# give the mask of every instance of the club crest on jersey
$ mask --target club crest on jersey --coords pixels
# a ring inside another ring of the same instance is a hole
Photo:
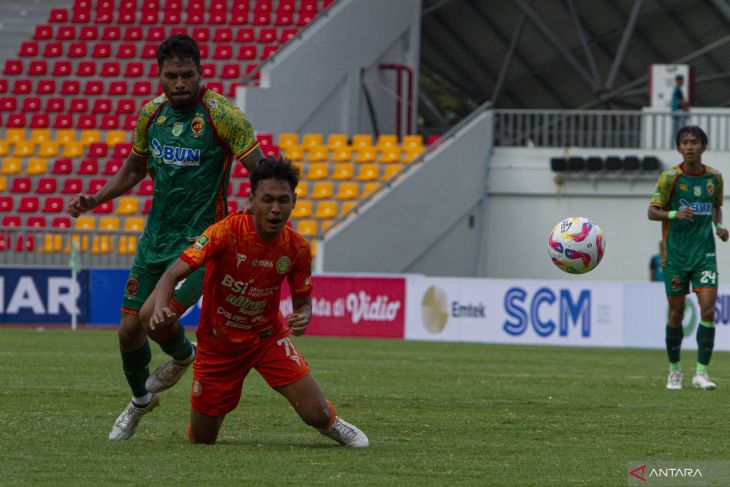
[[[688,189],[688,185],[684,183],[680,183],[682,184],[679,184],[679,189],[682,191],[687,191]]]
[[[133,297],[137,292],[139,288],[139,282],[135,276],[131,276],[127,281],[125,287],[125,292],[128,297]]]
[[[165,115],[162,115],[158,117],[155,122],[158,125],[163,125],[167,118]]]
[[[699,197],[702,195],[702,188],[698,186],[694,186],[693,188],[693,192],[694,196]]]
[[[205,235],[201,235],[198,239],[194,245],[194,249],[199,250],[203,248],[207,243],[210,239]]]
[[[177,122],[173,125],[172,130],[172,135],[176,137],[180,135],[182,135],[181,134],[183,130],[183,123],[181,122]]]
[[[193,133],[193,137],[200,137],[202,134],[205,126],[204,119],[201,114],[196,114],[196,117],[192,120],[191,125],[191,129]]]
[[[281,274],[285,274],[289,269],[291,264],[291,260],[290,258],[286,256],[281,256],[277,261],[275,265],[275,268],[277,272]]]
[[[709,195],[713,195],[715,190],[714,183],[713,185],[712,181],[708,181],[706,187],[707,192]]]

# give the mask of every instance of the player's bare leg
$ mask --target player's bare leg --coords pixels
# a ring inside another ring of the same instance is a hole
[[[709,377],[707,370],[714,347],[715,332],[714,317],[715,319],[714,310],[717,293],[716,289],[704,289],[697,292],[697,297],[701,312],[701,320],[698,325],[696,338],[698,347],[697,354],[697,369],[692,379],[692,387],[710,390],[716,389],[716,385]]]
[[[338,417],[332,404],[326,400],[318,384],[311,374],[307,374],[305,377],[292,384],[274,389],[286,398],[294,408],[300,417],[306,424],[319,430],[322,434],[331,438],[344,446],[353,447],[367,447],[369,443],[367,436],[355,426]]]
[[[188,432],[190,441],[193,443],[214,444],[217,438],[221,426],[225,416],[210,416],[191,408],[191,421]]]

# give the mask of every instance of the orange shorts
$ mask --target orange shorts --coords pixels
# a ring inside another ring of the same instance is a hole
[[[245,350],[237,354],[231,355],[216,352],[203,341],[199,341],[196,360],[193,365],[193,380],[191,394],[191,406],[197,411],[210,416],[223,416],[236,408],[240,400],[244,379],[252,368],[256,369],[272,388],[289,385],[306,376],[310,371],[307,363],[295,348],[289,337],[289,330],[264,338],[258,338],[250,342]]]

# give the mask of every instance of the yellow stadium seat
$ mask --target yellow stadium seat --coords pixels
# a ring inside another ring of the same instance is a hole
[[[0,192],[5,192],[7,189],[7,177],[5,176],[0,176]]]
[[[12,175],[15,174],[19,174],[22,170],[22,159],[15,157],[5,157],[2,163],[1,172],[4,174],[8,174]]]
[[[36,152],[38,156],[46,158],[55,157],[59,154],[59,143],[55,141],[45,141],[40,143]]]
[[[329,134],[327,141],[327,146],[332,150],[340,149],[341,148],[345,148],[349,146],[347,134]]]
[[[120,230],[120,222],[119,217],[113,216],[104,216],[99,219],[98,226],[97,228],[100,230]]]
[[[94,216],[86,215],[82,215],[77,217],[75,223],[75,228],[82,230],[91,230],[95,229],[96,225],[96,219]]]
[[[89,250],[89,233],[74,233],[68,241],[64,251],[66,253],[70,252],[70,246],[76,244],[79,250],[85,252]],[[88,215],[80,215],[75,222],[75,230],[94,230],[96,226],[96,221],[95,217]]]
[[[341,147],[343,148],[336,149],[332,151],[331,161],[339,163],[340,162],[352,162],[352,149],[348,147]]]
[[[310,197],[313,199],[324,199],[331,198],[334,192],[333,183],[329,181],[321,181],[315,183],[311,192]]]
[[[309,241],[312,257],[316,256],[317,246],[317,241],[313,239],[310,239]]]
[[[47,173],[47,159],[40,157],[38,158],[31,158],[28,160],[26,172],[27,175],[39,175]]]
[[[382,134],[377,137],[376,145],[378,149],[383,150],[391,149],[399,147],[397,135],[389,134]]]
[[[423,150],[423,136],[415,134],[413,135],[404,135],[402,143],[402,148],[404,151]]]
[[[98,253],[105,254],[109,252],[113,246],[113,242],[115,239],[116,235],[112,234],[105,234],[104,231],[112,231],[119,230],[120,226],[119,217],[111,216],[100,217],[98,224],[98,228],[102,233],[102,235],[94,235],[92,243],[92,253]]]
[[[358,181],[374,181],[379,179],[380,175],[380,166],[377,164],[364,164],[359,167],[358,173],[355,179]]]
[[[120,143],[125,143],[127,138],[127,132],[123,130],[109,130],[106,135],[105,140],[108,146],[114,146]]]
[[[136,231],[140,232],[143,231],[145,225],[145,221],[143,217],[126,217],[124,223],[124,230],[131,231]]]
[[[381,176],[381,181],[387,181],[400,172],[405,166],[402,164],[390,164],[385,167],[382,175]]]
[[[318,228],[316,220],[307,219],[303,219],[296,222],[296,231],[302,235],[309,237],[315,237],[318,233]]]
[[[306,149],[314,147],[319,147],[324,145],[323,138],[322,134],[316,133],[307,133],[303,135],[301,146],[302,145]]]
[[[84,152],[84,145],[80,142],[68,142],[64,144],[64,148],[62,156],[66,158],[74,158],[83,156]]]
[[[340,182],[338,186],[338,190],[335,198],[338,200],[342,200],[357,199],[359,192],[359,184],[354,182]]]
[[[298,138],[298,134],[294,133],[281,133],[278,139],[278,143],[280,150],[284,151],[293,146],[299,146]]]
[[[51,135],[49,129],[31,129],[30,134],[30,141],[36,144],[40,144],[51,140]]]
[[[366,148],[364,147],[357,150],[357,154],[354,158],[354,162],[359,163],[369,163],[374,162],[377,156],[377,149],[372,147]]]
[[[349,212],[358,205],[358,201],[346,201],[341,203],[339,216],[343,216]]]
[[[363,187],[363,189],[360,196],[360,199],[364,199],[369,197],[370,195],[381,187],[381,183],[366,183]]]
[[[407,163],[411,162],[418,157],[424,152],[425,148],[421,147],[422,148],[417,148],[403,151],[401,159],[401,162]]]
[[[55,131],[55,140],[60,144],[66,144],[70,142],[76,142],[76,131],[73,129],[60,129]]]
[[[10,145],[11,144],[6,141],[0,141],[0,156],[6,156],[9,154],[10,150]]]
[[[15,144],[15,149],[13,153],[14,157],[27,157],[35,153],[35,144],[29,141],[22,141]]]
[[[358,151],[364,148],[369,148],[373,147],[372,135],[368,134],[355,134],[352,139],[351,148]]]
[[[303,200],[298,199],[295,206],[292,211],[290,216],[292,219],[309,218],[312,214],[312,202],[309,200]]]
[[[338,181],[349,180],[354,177],[354,165],[350,163],[339,163],[334,166],[333,174],[332,172],[331,178]]]
[[[79,141],[84,145],[89,145],[93,143],[100,142],[101,140],[101,131],[96,129],[85,129],[81,131]]]
[[[318,219],[326,219],[335,218],[337,215],[337,210],[338,206],[336,201],[331,201],[327,200],[318,202],[315,213],[314,212],[314,217]]]
[[[396,147],[394,148],[390,148],[382,150],[379,159],[378,157],[378,162],[386,164],[395,163],[401,161],[401,152],[400,148]]]
[[[124,215],[133,215],[138,213],[139,209],[139,201],[137,197],[129,196],[125,197],[120,197],[118,200],[117,214]]]
[[[295,193],[297,197],[298,201],[300,200],[298,199],[304,198],[308,196],[309,188],[309,184],[305,181],[300,181],[296,188],[295,189]]]
[[[299,146],[290,146],[283,150],[285,157],[292,161],[300,161],[304,159],[304,149]]]
[[[63,247],[63,236],[60,234],[45,234],[43,240],[43,245],[38,248],[39,251],[47,253],[60,252]]]
[[[321,232],[326,232],[334,223],[334,221],[332,220],[322,220],[320,226]]]
[[[137,247],[137,235],[121,235],[119,239],[118,252],[123,255],[127,255],[136,253]],[[129,231],[141,232],[144,228],[144,217],[126,217],[124,223],[124,230]]]
[[[16,144],[20,142],[26,141],[26,130],[23,128],[10,128],[6,129],[5,136],[5,141],[11,144]]]
[[[305,178],[309,180],[319,180],[328,178],[329,174],[329,165],[326,163],[309,163],[307,171]]]
[[[306,160],[312,162],[320,162],[328,160],[329,154],[329,149],[324,146],[313,146],[308,148],[306,152],[307,152]]]

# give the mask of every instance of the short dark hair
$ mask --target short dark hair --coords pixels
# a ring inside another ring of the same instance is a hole
[[[686,126],[679,129],[676,135],[675,140],[677,146],[679,146],[681,138],[684,134],[690,134],[694,136],[699,139],[701,144],[707,146],[708,142],[708,137],[704,130],[698,126]]]
[[[292,165],[291,161],[281,156],[276,158],[269,156],[260,161],[251,173],[249,177],[251,185],[251,194],[254,194],[260,181],[270,179],[276,179],[288,182],[293,193],[299,181],[299,172],[298,168]]]
[[[676,75],[675,80],[679,81],[680,80],[684,80],[684,76],[680,74],[678,75]]]
[[[182,34],[175,34],[164,40],[160,45],[157,52],[157,58],[158,66],[161,67],[164,61],[172,59],[178,59],[182,60],[191,59],[200,68],[200,51],[196,41],[189,36]]]

